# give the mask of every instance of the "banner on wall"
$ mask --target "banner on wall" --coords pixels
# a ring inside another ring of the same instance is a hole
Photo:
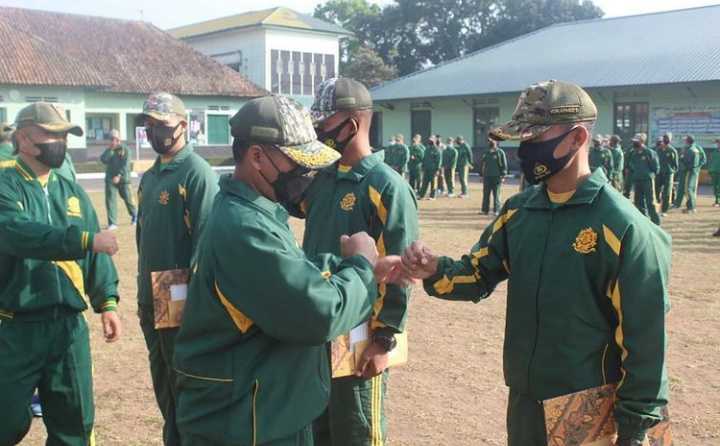
[[[703,141],[710,141],[720,135],[720,105],[710,105],[706,106],[674,107],[661,107],[653,108],[651,120],[651,135],[658,136],[670,131],[677,136],[688,134],[695,135],[696,139]]]

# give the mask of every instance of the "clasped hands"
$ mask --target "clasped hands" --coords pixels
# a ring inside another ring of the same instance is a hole
[[[341,253],[344,258],[355,255],[360,255],[367,259],[374,268],[375,277],[377,282],[402,286],[409,286],[418,280],[430,277],[437,272],[438,259],[423,242],[417,241],[410,245],[402,255],[391,255],[380,257],[377,250],[375,241],[365,232],[359,232],[351,236],[343,235],[341,239]]]

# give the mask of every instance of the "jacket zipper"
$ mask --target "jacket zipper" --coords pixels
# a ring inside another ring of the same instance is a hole
[[[259,389],[260,383],[259,385],[259,380],[256,379],[254,386],[253,392],[252,411],[253,433],[253,437],[252,446],[256,446],[257,436],[257,421],[256,406],[257,396]]]
[[[605,364],[607,352],[609,347],[609,342],[605,347],[603,351],[601,367],[602,371],[601,369],[603,380],[603,385],[607,385],[607,379],[605,369],[606,371],[606,367]]]
[[[45,200],[48,217],[48,223],[53,226],[53,218],[52,220],[50,201],[49,194],[48,185],[44,185],[46,186],[42,186],[43,191]],[[61,286],[58,268],[55,264],[55,272],[56,286],[58,301],[59,305],[63,303],[61,290]],[[55,310],[57,311],[57,306]]]
[[[539,303],[539,296],[543,271],[544,261],[543,261],[540,266],[538,282],[535,295],[535,316],[536,320],[534,345],[528,366],[527,383],[527,390],[531,395],[531,378],[534,358],[538,344],[540,323],[540,318],[539,314],[540,310]],[[550,233],[549,230],[545,239],[545,243],[543,248],[542,257],[544,259],[550,237]],[[551,231],[555,211],[551,209],[549,228]],[[537,402],[542,404],[542,400]]]

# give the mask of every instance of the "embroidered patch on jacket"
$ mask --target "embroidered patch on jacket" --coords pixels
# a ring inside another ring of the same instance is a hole
[[[162,191],[159,196],[159,203],[163,205],[167,205],[168,204],[170,199],[170,195],[168,191]]]
[[[549,168],[543,164],[537,164],[534,168],[533,172],[537,178],[540,178],[544,176],[549,172]]]
[[[68,216],[75,217],[82,217],[81,207],[80,206],[80,202],[78,198],[73,196],[73,197],[68,198],[67,203],[67,212]]]
[[[581,230],[573,244],[573,248],[578,252],[582,254],[588,254],[596,251],[597,242],[598,238],[597,233],[591,228],[588,228]]]
[[[340,206],[342,210],[347,211],[352,211],[357,200],[356,197],[354,193],[349,193],[345,195],[341,201]]]

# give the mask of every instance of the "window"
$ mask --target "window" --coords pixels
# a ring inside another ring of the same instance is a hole
[[[321,82],[328,78],[336,76],[335,64],[336,56],[331,54],[305,53],[297,51],[271,50],[271,92],[298,96],[302,95],[312,96]]]
[[[292,94],[297,95],[302,95],[302,72],[301,67],[302,61],[300,52],[293,52],[292,55],[291,67],[292,87]]]
[[[473,113],[473,147],[480,148],[486,148],[489,131],[495,126],[499,116],[499,108],[489,107],[482,107],[480,108],[474,108]]]
[[[291,79],[290,56],[290,51],[281,51],[280,60],[281,67],[280,86],[280,92],[283,94],[291,94]]]
[[[71,111],[67,109],[65,111],[66,119],[68,122],[72,122],[71,117]]]
[[[189,110],[188,113],[189,117],[188,134],[190,142],[199,145],[207,145],[208,141],[205,126],[205,110]]]
[[[303,95],[310,96],[314,95],[313,84],[313,77],[312,75],[313,67],[314,69],[312,60],[313,58],[312,53],[303,53],[302,57],[303,57],[302,69],[303,75]]]
[[[102,141],[109,140],[110,131],[114,128],[115,123],[115,119],[113,115],[93,114],[86,114],[86,136],[88,141]]]
[[[271,50],[271,89],[272,93],[279,93],[279,78],[280,74],[279,65],[279,50]]]
[[[412,136],[419,134],[421,135],[423,142],[427,140],[431,133],[432,129],[431,114],[431,110],[411,110],[411,132]]]
[[[644,103],[621,103],[615,104],[614,125],[614,132],[618,135],[625,141],[630,141],[633,136],[638,133],[648,133],[649,129],[649,104]]]
[[[0,122],[8,122],[7,119],[7,109],[3,107],[4,108],[0,108]]]

